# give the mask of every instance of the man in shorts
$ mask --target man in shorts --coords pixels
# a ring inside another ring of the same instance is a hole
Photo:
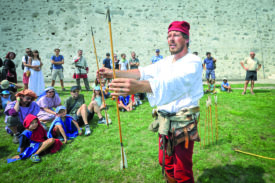
[[[211,53],[209,52],[206,53],[207,58],[204,59],[203,67],[206,71],[206,77],[208,86],[209,84],[210,75],[211,75],[211,79],[214,80],[215,83],[215,69],[216,59],[212,57],[211,58]]]
[[[257,70],[258,72],[261,67],[261,64],[258,59],[255,58],[255,54],[254,52],[250,52],[250,57],[247,58],[240,62],[240,63],[244,70],[246,70],[246,76],[245,80],[244,91],[243,90],[242,95],[245,95],[246,93],[247,87],[250,80],[251,80],[251,87],[250,91],[252,95],[256,94],[253,92],[254,84],[254,82],[257,81]]]
[[[62,86],[62,91],[65,91],[63,80],[64,79],[63,70],[64,58],[63,56],[58,53],[60,53],[60,49],[59,48],[55,48],[57,49],[54,49],[55,55],[54,54],[51,58],[52,68],[51,66],[52,72],[52,81],[51,86],[54,87],[56,78],[58,76],[60,80],[61,88]]]
[[[67,110],[67,114],[71,115],[80,125],[85,124],[85,135],[90,135],[91,133],[90,127],[88,121],[92,120],[95,112],[96,114],[97,112],[99,119],[98,123],[105,123],[105,118],[101,115],[99,106],[93,101],[92,100],[88,106],[85,103],[84,95],[80,94],[79,95],[79,90],[80,90],[78,86],[72,86],[71,89],[71,96],[65,100],[64,105],[65,106]]]

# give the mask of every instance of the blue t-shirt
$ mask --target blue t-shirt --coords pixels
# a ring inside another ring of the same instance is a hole
[[[163,59],[163,56],[162,55],[156,56],[157,55],[153,56],[151,60],[153,64],[162,59]]]
[[[228,81],[227,83],[222,82],[221,86],[221,90],[224,91],[228,90],[222,86],[224,85],[228,87],[229,85]]]
[[[105,67],[111,69],[112,68],[111,63],[111,59],[110,58],[106,58],[103,60],[103,65],[104,63]]]
[[[204,64],[206,64],[206,69],[209,70],[214,70],[214,65],[213,58],[211,57],[209,58],[205,58],[204,60]]]
[[[56,62],[60,62],[65,58],[61,55],[57,56],[55,55],[53,55],[51,58],[51,60],[54,60]],[[53,64],[53,69],[62,69],[63,68],[62,65],[57,65]]]

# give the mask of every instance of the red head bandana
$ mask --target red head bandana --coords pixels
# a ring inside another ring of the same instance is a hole
[[[183,33],[189,36],[189,32],[190,26],[188,22],[184,21],[175,21],[171,23],[168,28],[168,34],[171,31],[178,31]]]

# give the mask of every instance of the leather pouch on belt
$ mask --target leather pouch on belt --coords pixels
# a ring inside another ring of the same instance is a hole
[[[174,130],[174,146],[175,146],[180,143],[185,142],[185,147],[187,150],[189,142],[190,141],[200,141],[200,138],[198,134],[197,125],[197,121],[195,121],[190,123],[184,127],[180,128]]]

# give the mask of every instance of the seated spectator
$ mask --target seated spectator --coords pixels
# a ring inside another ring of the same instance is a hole
[[[23,122],[27,115],[31,114],[35,116],[39,113],[40,109],[40,107],[34,101],[37,97],[35,93],[30,90],[26,89],[16,94],[16,101],[10,102],[6,107],[4,111],[6,115],[5,120],[6,125],[7,123],[6,129],[8,133],[13,135],[14,136],[13,141],[14,144],[19,143],[19,136],[22,131],[24,131]]]
[[[57,116],[52,123],[47,134],[47,137],[50,138],[57,138],[61,140],[64,140],[65,145],[66,144],[68,139],[74,138],[78,136],[78,135],[82,135],[82,132],[77,122],[70,116],[66,114],[67,112],[65,107],[63,106],[58,106],[56,109]]]
[[[95,101],[99,107],[101,111],[103,108],[104,110],[104,104],[103,104],[101,91],[99,86],[96,86],[94,89],[93,95],[92,97],[92,101]]]
[[[2,91],[0,99],[0,104],[2,109],[5,109],[8,103],[9,104],[11,102],[16,100],[16,99],[15,95],[11,94],[12,93],[7,90],[3,90],[5,91]]]
[[[123,96],[119,96],[118,99],[119,103],[118,105],[122,112],[127,111],[131,111],[133,110],[133,106],[134,96],[133,94],[130,99],[130,95],[129,95],[125,97]]]
[[[222,84],[221,85],[221,91],[223,91],[232,92],[231,87],[227,81],[226,77],[225,79],[224,77]]]
[[[214,94],[218,92],[216,91],[215,90],[215,80],[213,79],[211,79],[209,84],[208,85],[208,90],[206,90],[207,94],[208,92]]]
[[[58,151],[62,145],[62,143],[60,140],[52,138],[47,138],[47,134],[45,130],[40,123],[37,117],[31,114],[28,114],[24,121],[23,126],[27,129],[25,130],[24,130],[20,136],[20,141],[19,145],[20,151],[19,157],[17,156],[16,158],[8,160],[8,163],[11,162],[15,161],[19,159],[25,159],[30,157],[31,161],[34,162],[39,162],[41,161],[39,155],[43,153],[43,154],[50,153],[54,153]]]
[[[65,100],[64,106],[65,106],[67,110],[67,114],[71,115],[78,123],[80,125],[84,123],[85,125],[86,130],[85,131],[85,135],[90,135],[91,133],[90,127],[88,123],[92,118],[93,120],[94,113],[97,113],[99,118],[99,119],[98,123],[106,123],[105,118],[101,115],[99,107],[95,101],[91,101],[87,108],[87,106],[85,103],[84,95],[80,94],[79,95],[79,90],[78,86],[74,86],[72,87],[71,88],[71,96]]]
[[[61,100],[58,94],[54,88],[53,87],[49,87],[47,88],[46,88],[43,94],[39,96],[37,103],[40,107],[40,111],[37,115],[38,119],[42,122],[44,123],[46,122],[50,122],[55,118],[56,114],[56,113],[53,108],[55,108],[61,105]]]
[[[22,86],[18,84],[9,82],[8,80],[2,80],[1,83],[0,90],[0,94],[3,90],[7,90],[14,93],[18,91],[16,90],[22,88]]]

